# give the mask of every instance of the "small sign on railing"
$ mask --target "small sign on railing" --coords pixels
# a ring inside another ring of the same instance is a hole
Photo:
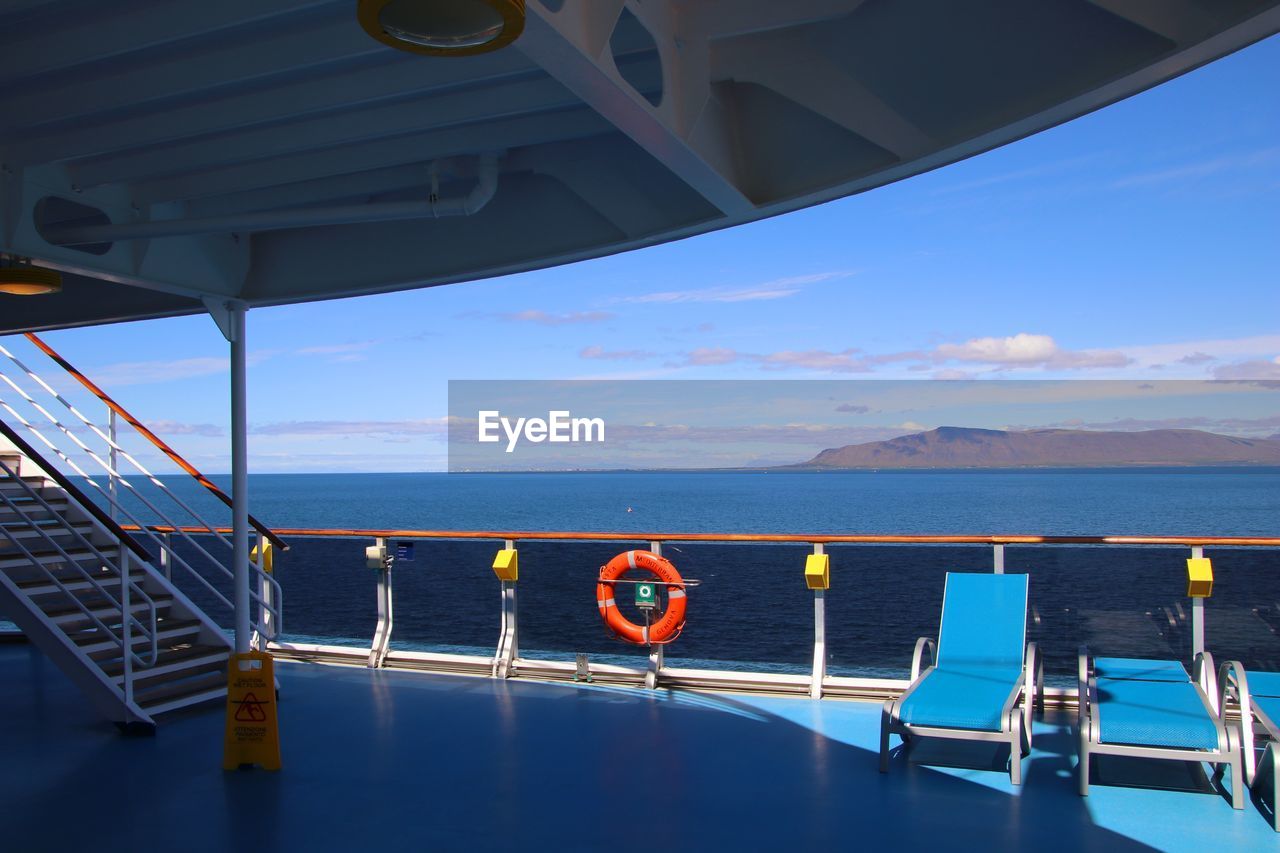
[[[410,562],[414,560],[414,543],[410,541],[401,541],[396,543],[395,556],[397,562]]]

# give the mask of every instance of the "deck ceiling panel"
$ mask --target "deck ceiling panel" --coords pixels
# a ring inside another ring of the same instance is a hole
[[[174,298],[237,294],[254,304],[276,304],[434,285],[568,262],[726,227],[864,191],[1001,145],[1126,97],[1280,31],[1280,0],[986,0],[966,4],[937,0],[528,0],[525,33],[507,50],[457,60],[410,55],[371,40],[357,24],[352,0],[173,0],[160,4],[145,0],[0,0],[0,194],[0,250],[130,289],[130,298],[107,300],[36,300],[22,319],[45,327],[174,313]],[[433,174],[442,197],[466,196],[482,177],[482,161],[497,156],[497,188],[486,209],[466,218],[298,227],[290,214],[328,205],[358,206],[427,198]],[[82,232],[39,219],[50,196],[82,203],[106,231]],[[357,245],[372,247],[348,275],[332,252]],[[165,237],[129,231],[159,220],[176,220]],[[495,226],[519,235],[493,252]],[[87,255],[77,243],[90,238],[109,252]],[[316,275],[317,257],[333,263]]]

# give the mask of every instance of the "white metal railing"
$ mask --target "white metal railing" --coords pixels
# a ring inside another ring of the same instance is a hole
[[[366,550],[367,556],[378,551],[387,557],[378,565],[370,558],[368,566],[376,568],[378,619],[369,653],[333,646],[278,643],[272,646],[282,651],[342,657],[365,653],[370,667],[393,665],[482,673],[501,678],[526,676],[580,679],[583,673],[621,682],[657,686],[705,686],[805,693],[816,699],[828,693],[855,696],[900,686],[897,679],[857,679],[827,674],[825,588],[813,588],[814,614],[812,669],[807,675],[713,670],[676,670],[666,667],[661,644],[650,649],[647,669],[593,664],[588,669],[568,663],[522,657],[518,648],[518,610],[516,606],[516,581],[502,581],[499,637],[492,657],[422,652],[390,652],[394,616],[392,590],[392,539],[488,540],[513,550],[520,540],[649,542],[650,549],[659,554],[663,542],[784,542],[809,544],[813,554],[821,556],[829,543],[920,544],[963,544],[990,547],[992,572],[1003,573],[1006,544],[1122,545],[1174,545],[1188,548],[1190,557],[1202,557],[1205,545],[1280,547],[1280,538],[1220,537],[884,536],[833,535],[829,536],[724,534],[676,534],[664,537],[647,534],[530,533],[419,531],[327,531],[310,529],[278,530],[281,535],[346,537],[374,535],[375,548]],[[1193,656],[1204,650],[1205,612],[1203,598],[1192,598],[1191,651]],[[1069,701],[1067,693],[1052,688],[1049,693]]]
[[[0,354],[17,368],[35,386],[71,413],[78,425],[69,427],[5,370],[0,370],[0,380],[69,443],[65,448],[59,446],[1,395],[0,406],[13,422],[35,437],[51,455],[50,461],[58,461],[99,496],[114,520],[138,529],[157,550],[166,576],[192,581],[230,614],[234,613],[232,586],[234,578],[232,541],[220,528],[206,520],[118,441],[115,417],[105,431],[7,348],[0,345]],[[277,579],[250,560],[251,599],[256,605],[249,621],[260,646],[278,635],[282,627],[281,590]],[[155,491],[153,500],[120,468],[122,459]],[[105,457],[76,433],[89,433],[103,443]],[[91,467],[105,475],[105,486],[74,458],[91,460]],[[214,549],[220,544],[227,550],[223,559],[218,559],[202,541],[211,538]],[[175,547],[174,536],[186,546],[190,559]],[[174,535],[159,534],[155,527],[171,528]],[[265,549],[260,546],[258,552],[260,559]]]
[[[127,701],[132,702],[132,664],[151,668],[158,657],[157,608],[153,598],[129,576],[129,551],[126,543],[120,541],[114,558],[104,552],[70,522],[62,520],[52,527],[43,526],[32,520],[27,526],[50,551],[61,558],[58,564],[92,586],[97,594],[107,603],[106,610],[118,608],[121,614],[121,626],[114,628],[99,618],[92,608],[70,590],[66,582],[41,561],[16,533],[20,528],[0,524],[0,530],[16,553],[25,558],[40,579],[56,587],[70,605],[80,612],[102,636],[120,649],[124,668],[124,689]],[[21,478],[18,470],[0,459],[0,470],[9,482],[16,483],[31,502],[28,506],[37,506],[55,520],[60,518],[40,491]],[[86,570],[79,560],[74,558],[55,533],[66,535],[74,542],[73,551],[86,552],[106,571],[100,577]],[[0,490],[0,501],[17,518],[27,517],[27,513],[7,491]],[[148,618],[145,624],[134,617],[133,596],[145,606]],[[111,577],[119,577],[120,593],[114,596],[101,581]],[[134,652],[134,627],[148,649],[145,657]]]

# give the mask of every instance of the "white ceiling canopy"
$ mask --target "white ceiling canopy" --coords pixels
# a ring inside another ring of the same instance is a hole
[[[984,0],[528,0],[523,32],[509,47],[475,56],[443,57],[410,54],[371,38],[356,19],[356,0],[0,0],[0,252],[64,271],[63,292],[40,298],[5,297],[0,332],[196,312],[205,296],[269,305],[437,285],[570,262],[726,227],[871,189],[1004,144],[1126,97],[1280,31],[1280,0]]]

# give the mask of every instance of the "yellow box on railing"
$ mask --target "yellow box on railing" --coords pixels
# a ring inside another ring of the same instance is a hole
[[[516,549],[504,549],[498,551],[492,566],[496,576],[501,580],[514,582],[518,580],[518,558]]]
[[[829,588],[829,556],[825,554],[811,554],[806,557],[805,576],[807,587],[811,589],[820,589],[824,590]]]
[[[261,567],[266,574],[273,574],[273,553],[274,549],[271,542],[265,540],[262,544],[262,556]],[[257,545],[251,550],[250,559],[252,563],[257,564],[259,560],[259,549]]]
[[[1207,598],[1211,596],[1213,584],[1213,572],[1210,558],[1188,558],[1187,563],[1188,581],[1187,596],[1198,598]]]

